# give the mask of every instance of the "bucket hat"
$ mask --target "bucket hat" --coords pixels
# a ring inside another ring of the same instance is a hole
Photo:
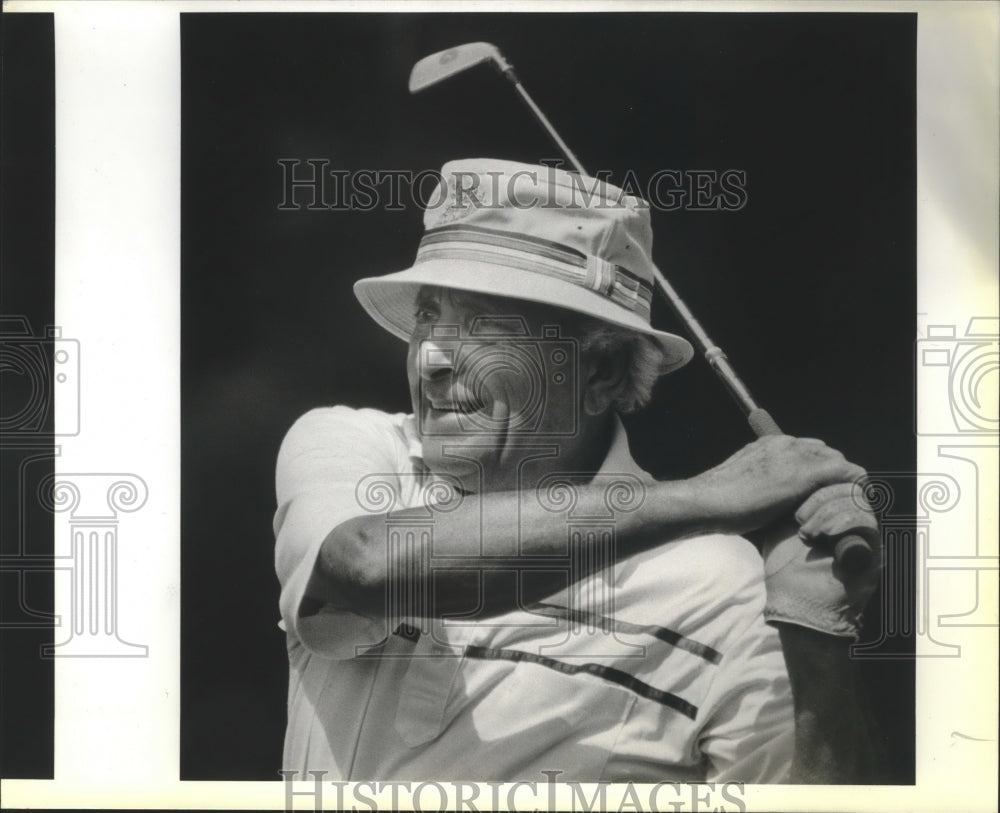
[[[421,286],[436,286],[543,303],[589,316],[652,337],[664,352],[662,373],[673,371],[691,360],[694,348],[683,338],[650,326],[650,309],[653,289],[652,234],[648,204],[605,181],[549,167],[492,159],[464,159],[444,164],[436,191],[428,198],[424,216],[425,231],[412,266],[404,271],[358,280],[353,292],[373,320],[396,336],[408,340],[415,326],[414,301]]]

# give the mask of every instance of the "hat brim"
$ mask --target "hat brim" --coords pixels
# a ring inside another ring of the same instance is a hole
[[[401,339],[409,340],[415,326],[414,304],[417,292],[423,286],[436,286],[530,301],[574,311],[649,336],[658,344],[664,354],[662,374],[669,373],[686,364],[695,354],[689,341],[677,335],[654,329],[635,313],[610,301],[598,294],[568,282],[527,271],[467,260],[429,259],[405,270],[378,277],[361,279],[354,284],[354,293],[369,315],[381,326]]]

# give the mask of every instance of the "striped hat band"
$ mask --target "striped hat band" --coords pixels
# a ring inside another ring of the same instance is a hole
[[[596,293],[649,321],[652,293],[650,284],[620,266],[561,244],[529,235],[458,224],[437,227],[426,231],[418,249],[415,265],[434,260],[462,260],[487,263],[532,272],[573,284]]]

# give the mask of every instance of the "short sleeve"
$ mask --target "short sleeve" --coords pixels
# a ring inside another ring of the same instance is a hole
[[[355,410],[343,406],[312,410],[297,420],[285,436],[276,464],[275,567],[281,586],[279,603],[283,627],[291,640],[300,641],[308,651],[330,659],[352,658],[358,651],[381,642],[386,636],[386,619],[361,614],[331,603],[319,607],[306,600],[306,591],[323,541],[340,524],[364,513],[355,495],[360,480],[371,474],[396,472],[400,464],[393,416],[373,410]]]

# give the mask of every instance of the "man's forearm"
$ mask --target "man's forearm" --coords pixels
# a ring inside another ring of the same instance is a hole
[[[412,519],[418,525],[427,519],[426,508],[409,509],[385,515],[367,515],[341,524],[325,538],[308,591],[312,597],[363,610],[381,611],[387,591],[421,585],[428,591],[433,583],[433,614],[476,608],[485,613],[499,613],[516,607],[519,596],[509,575],[510,571],[531,572],[520,580],[521,600],[535,600],[567,586],[567,558],[583,552],[568,550],[569,510],[556,510],[512,491],[469,496],[455,510],[434,512],[433,539],[416,533],[412,543],[391,552],[387,550],[387,523],[405,525]],[[586,559],[607,564],[669,540],[706,532],[712,511],[703,505],[704,497],[686,481],[647,484],[641,504],[633,511],[616,514],[614,547]],[[575,485],[574,516],[601,516],[607,512],[605,487],[593,485]]]
[[[857,663],[849,657],[850,639],[830,635],[792,624],[777,623],[793,694],[795,714],[795,752],[790,779],[791,783],[836,784],[863,784],[876,768],[869,721],[864,713]]]

